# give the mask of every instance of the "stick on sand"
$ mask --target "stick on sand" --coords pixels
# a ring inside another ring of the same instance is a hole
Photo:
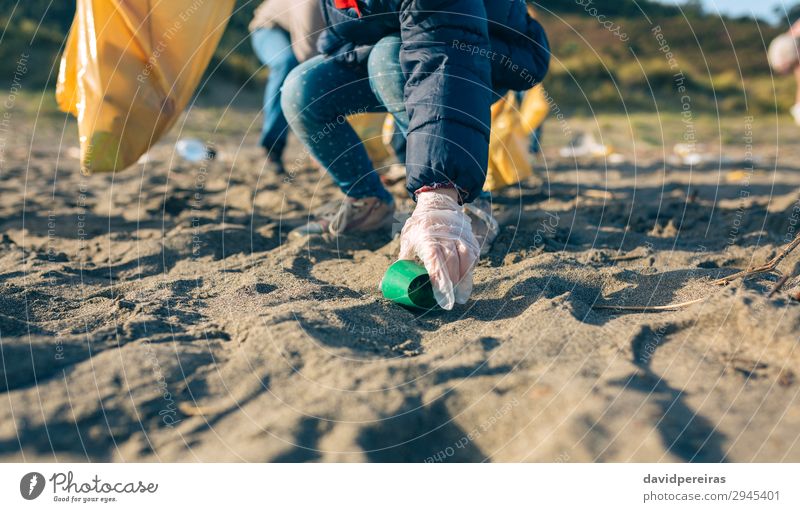
[[[751,267],[748,269],[720,279],[711,282],[711,284],[720,285],[726,285],[735,279],[744,278],[759,274],[773,271],[781,261],[787,257],[800,243],[800,232],[798,235],[771,260],[763,265],[756,267]]]
[[[736,279],[745,278],[760,274],[774,271],[781,262],[793,251],[800,245],[800,232],[793,240],[780,251],[776,256],[766,263],[760,266],[747,268],[748,269],[723,278],[711,281],[711,284],[722,286],[726,286]],[[629,306],[599,305],[593,306],[593,309],[638,312],[655,312],[674,311],[693,304],[699,303],[709,298],[711,295],[708,296],[684,302],[658,306]],[[768,297],[772,297],[783,285],[788,280],[789,276],[784,276],[774,288],[770,292]]]

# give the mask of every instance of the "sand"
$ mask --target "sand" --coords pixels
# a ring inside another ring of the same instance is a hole
[[[767,297],[779,274],[773,273],[719,287],[708,282],[768,259],[791,237],[798,218],[798,170],[790,155],[764,142],[754,169],[748,169],[744,148],[735,132],[728,146],[716,149],[727,161],[692,168],[664,164],[673,143],[619,147],[629,162],[606,169],[602,162],[559,160],[560,125],[550,122],[539,176],[496,198],[496,209],[506,223],[493,249],[476,270],[474,299],[453,311],[417,315],[381,299],[376,285],[398,251],[398,242],[385,234],[336,239],[290,239],[286,234],[326,200],[339,197],[330,180],[313,167],[295,141],[290,149],[288,181],[265,173],[256,140],[254,113],[199,108],[151,151],[148,163],[115,175],[79,176],[75,157],[75,124],[55,114],[15,119],[15,130],[6,136],[0,202],[0,461],[662,461],[800,461],[800,372],[798,278],[793,276],[775,296]],[[221,157],[206,166],[181,161],[172,151],[180,131],[213,139]],[[661,305],[708,297],[676,312],[616,313],[597,305]],[[778,268],[793,275],[800,251]]]

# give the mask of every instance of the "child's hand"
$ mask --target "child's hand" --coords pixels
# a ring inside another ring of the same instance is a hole
[[[430,275],[435,297],[440,307],[446,310],[451,310],[455,303],[465,304],[472,292],[473,282],[472,271],[479,258],[480,248],[472,232],[470,219],[458,204],[456,191],[445,189],[419,193],[416,207],[411,217],[404,226],[401,236],[400,259],[414,259],[415,254],[421,260]]]

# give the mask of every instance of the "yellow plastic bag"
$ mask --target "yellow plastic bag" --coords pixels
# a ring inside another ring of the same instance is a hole
[[[382,113],[363,113],[349,116],[348,121],[361,139],[370,159],[375,167],[380,167],[391,155],[383,142],[382,133],[385,118],[388,116]]]
[[[78,0],[76,13],[61,62],[56,92],[59,108],[76,116],[78,120],[82,173],[109,172],[123,169],[137,161],[175,122],[194,92],[216,48],[234,6],[234,0]]]
[[[511,92],[492,106],[492,125],[489,150],[489,164],[484,190],[495,191],[520,182],[530,176],[533,171],[528,149],[531,134],[543,123],[549,111],[548,105],[541,84],[528,92],[523,99],[522,105],[518,106],[515,94]]]
[[[520,115],[523,125],[524,132],[526,136],[530,137],[536,129],[540,127],[549,114],[550,108],[546,98],[543,86],[540,84],[528,91],[524,96],[520,110]]]

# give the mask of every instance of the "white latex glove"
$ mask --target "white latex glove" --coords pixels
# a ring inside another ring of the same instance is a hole
[[[413,260],[416,255],[422,262],[430,276],[435,297],[439,306],[446,310],[451,310],[455,303],[465,304],[471,294],[473,286],[473,269],[479,258],[480,248],[471,229],[471,221],[458,204],[455,191],[446,189],[420,193],[417,199],[417,205],[410,219],[405,223],[401,235],[400,260]]]

